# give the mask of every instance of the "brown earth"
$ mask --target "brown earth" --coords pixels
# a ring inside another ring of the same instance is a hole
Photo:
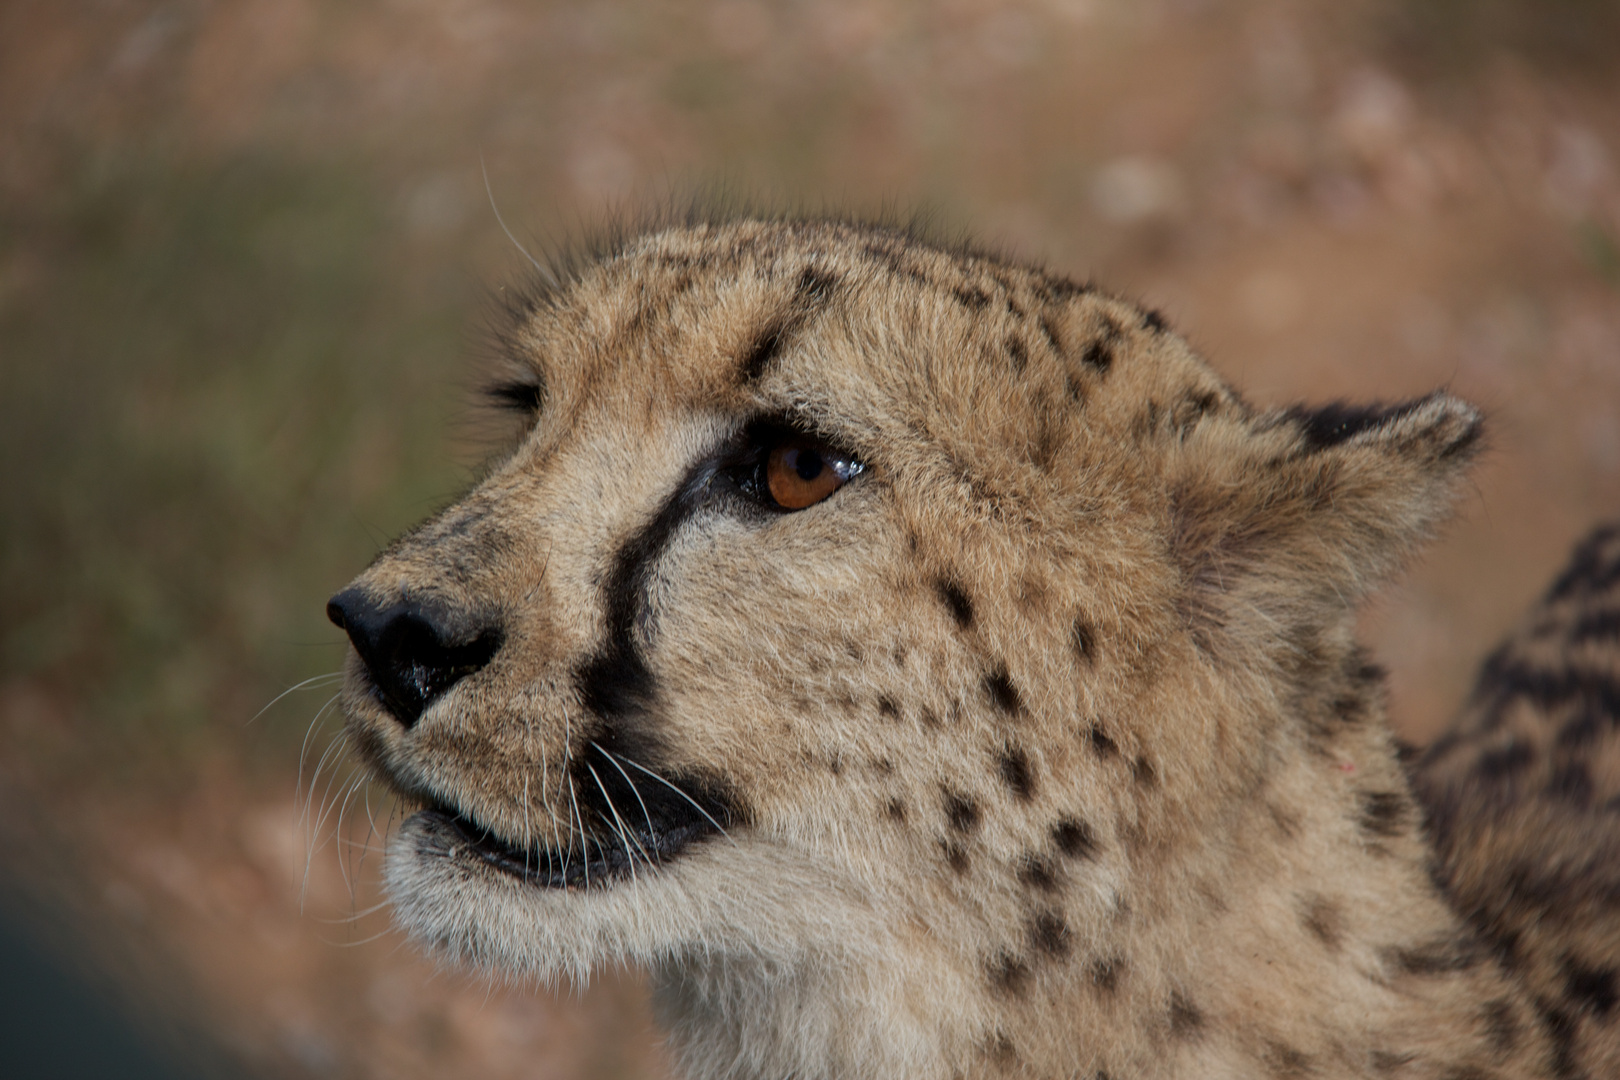
[[[629,972],[585,989],[500,989],[436,968],[386,929],[361,793],[313,827],[295,797],[304,727],[327,693],[301,690],[247,723],[282,687],[336,668],[343,646],[320,607],[376,546],[466,482],[480,439],[459,403],[477,365],[487,293],[522,266],[489,208],[480,165],[518,238],[541,247],[659,193],[717,183],[773,201],[869,209],[930,205],[943,221],[1160,307],[1255,402],[1406,397],[1443,385],[1487,407],[1493,445],[1458,521],[1409,578],[1378,599],[1363,628],[1391,675],[1396,724],[1413,741],[1431,739],[1462,699],[1476,661],[1550,577],[1576,535],[1620,506],[1620,84],[1591,43],[1616,40],[1620,14],[1601,1],[1181,0],[717,3],[684,7],[451,0],[321,4],[306,0],[18,0],[0,9],[0,311],[0,542],[0,789],[6,874],[55,907],[146,1017],[183,1010],[248,1067],[286,1076],[662,1076],[640,980]],[[304,781],[336,725],[319,715]]]

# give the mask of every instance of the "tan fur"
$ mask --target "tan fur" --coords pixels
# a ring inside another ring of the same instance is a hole
[[[1605,1075],[1620,1063],[1613,1041],[1584,1048],[1577,1073],[1545,1003],[1437,887],[1420,818],[1383,717],[1381,676],[1351,639],[1354,604],[1391,575],[1447,514],[1479,430],[1475,411],[1443,394],[1369,415],[1252,410],[1151,313],[1041,272],[866,226],[748,220],[657,229],[613,245],[524,309],[509,340],[519,382],[545,388],[532,428],[473,492],[385,552],[347,595],[374,605],[427,604],[447,644],[498,631],[500,650],[431,701],[411,727],[392,716],[357,658],[344,696],[349,726],[368,761],[398,790],[442,811],[409,819],[391,843],[386,872],[401,923],[451,956],[544,981],[629,961],[649,966],[678,1056],[692,1077],[1481,1077]],[[824,502],[793,514],[764,513],[691,477],[756,417],[776,417],[854,453],[867,470]],[[492,866],[479,843],[544,854],[629,847],[657,774],[706,784],[728,829],[608,880],[554,888]],[[635,662],[646,683],[601,689]],[[634,797],[598,772],[621,760]],[[444,826],[451,811],[497,840]],[[614,582],[636,584],[615,609]]]

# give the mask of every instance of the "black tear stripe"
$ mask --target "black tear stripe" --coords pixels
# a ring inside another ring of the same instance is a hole
[[[770,317],[756,333],[750,345],[743,351],[741,363],[741,381],[745,386],[759,381],[792,338],[802,331],[807,322],[829,301],[839,282],[835,275],[814,266],[807,266],[801,271],[792,296],[784,309]]]
[[[645,597],[652,569],[681,526],[714,500],[712,485],[724,457],[712,455],[691,468],[651,521],[626,540],[616,553],[604,588],[605,638],[599,649],[574,672],[575,687],[590,716],[576,731],[571,774],[582,810],[589,810],[611,829],[616,821],[613,811],[631,828],[645,826],[654,833],[678,827],[724,826],[739,819],[738,810],[723,781],[715,777],[677,776],[661,765],[668,746],[653,722],[659,700],[659,685],[635,639],[651,630]]]

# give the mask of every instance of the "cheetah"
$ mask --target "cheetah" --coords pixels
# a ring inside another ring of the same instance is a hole
[[[1583,623],[1620,574],[1620,539],[1607,533],[1528,629],[1489,664],[1469,719],[1425,756],[1406,762],[1386,722],[1382,673],[1351,633],[1356,604],[1398,571],[1447,518],[1481,440],[1481,415],[1445,392],[1392,406],[1259,409],[1245,401],[1152,312],[1046,271],[895,228],[847,221],[695,216],[624,233],[558,270],[515,305],[493,397],[517,410],[521,431],[469,494],[393,543],[327,609],[352,642],[341,706],[358,756],[414,810],[389,841],[384,874],[399,924],[445,957],[512,977],[551,983],[626,963],[645,966],[678,1067],[691,1078],[1382,1077],[1434,1080],[1615,1075],[1619,868],[1609,814],[1617,784],[1612,608]]]

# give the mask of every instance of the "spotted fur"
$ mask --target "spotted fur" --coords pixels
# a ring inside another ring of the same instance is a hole
[[[1045,272],[883,228],[819,221],[694,221],[632,234],[604,247],[518,308],[499,397],[530,417],[521,439],[470,494],[390,547],[331,607],[357,644],[343,700],[350,733],[377,774],[423,808],[392,839],[386,873],[400,923],[455,959],[545,981],[630,961],[647,966],[677,1055],[691,1077],[1490,1077],[1603,1075],[1617,1060],[1595,1032],[1616,1007],[1611,941],[1528,929],[1487,907],[1500,890],[1465,853],[1438,864],[1384,719],[1380,673],[1351,638],[1355,604],[1396,571],[1446,517],[1481,430],[1475,410],[1441,393],[1395,407],[1257,410],[1235,393],[1154,313]],[[866,467],[827,500],[792,514],[771,510],[745,478],[762,442],[785,430],[817,436]],[[1542,754],[1538,797],[1604,805],[1607,774],[1568,779]]]
[[[1620,525],[1596,529],[1578,548],[1570,565],[1507,641],[1486,660],[1462,721],[1414,763],[1414,782],[1430,814],[1438,858],[1437,875],[1496,962],[1531,992],[1527,1011],[1500,1001],[1489,1006],[1485,1020],[1500,1044],[1509,1045],[1537,1028],[1554,1041],[1554,1077],[1613,1076],[1620,1063],[1620,711]]]

